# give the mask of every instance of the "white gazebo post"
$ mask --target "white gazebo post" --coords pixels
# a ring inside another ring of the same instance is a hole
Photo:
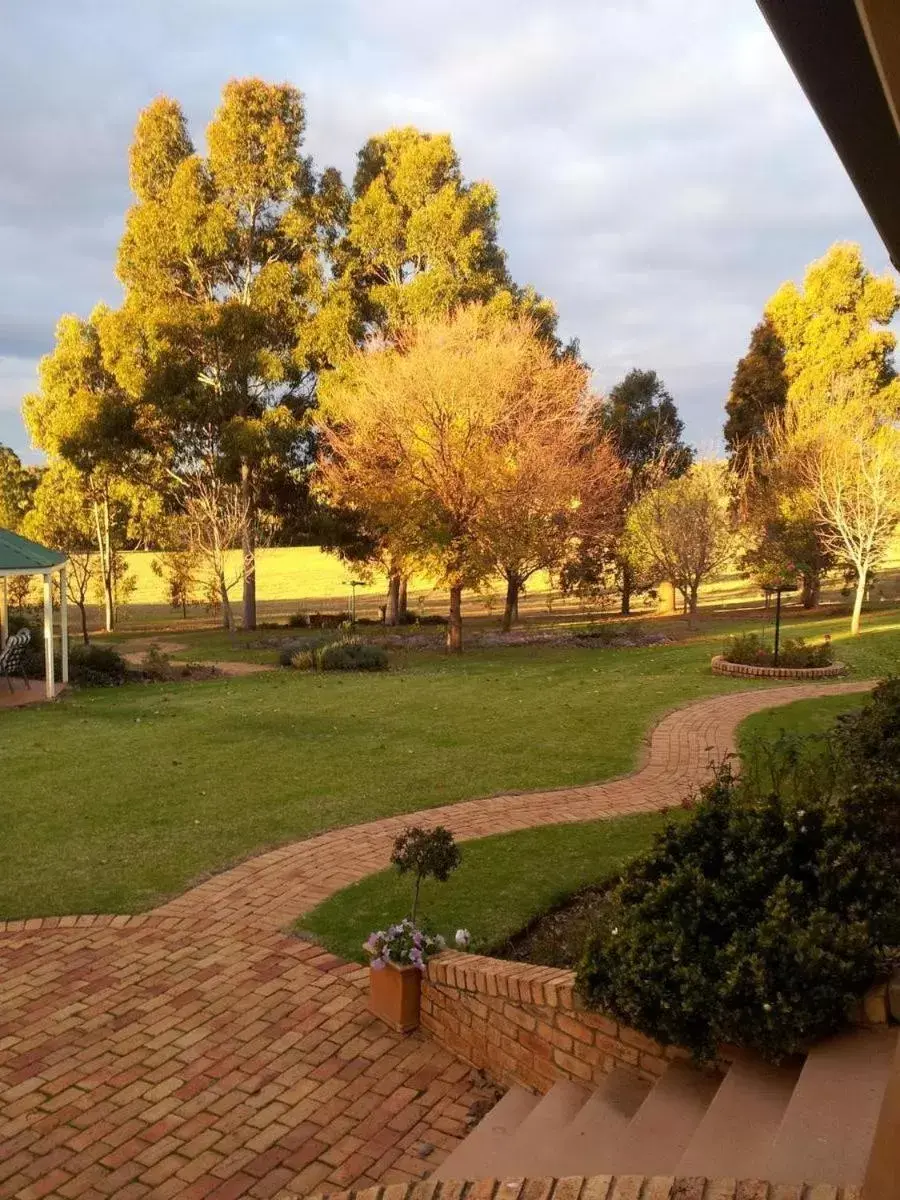
[[[67,607],[67,567],[65,563],[60,569],[59,575],[60,589],[60,622],[61,644],[61,680],[63,684],[67,684],[69,680],[68,614]]]
[[[53,699],[55,695],[55,674],[54,651],[52,589],[52,571],[47,571],[43,574],[44,586],[43,590],[44,608],[45,673],[46,687],[46,694],[48,699]]]
[[[8,582],[5,575],[0,580],[0,651],[5,647],[8,636],[8,628],[9,624],[8,611]]]

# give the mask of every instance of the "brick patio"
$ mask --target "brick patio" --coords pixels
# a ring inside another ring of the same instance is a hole
[[[750,690],[693,704],[664,718],[653,732],[642,769],[628,777],[600,785],[482,799],[340,830],[259,856],[201,884],[153,913],[134,916],[45,918],[0,925],[0,1196],[28,1200],[44,1197],[230,1199],[408,1182],[427,1176],[465,1132],[469,1108],[484,1096],[465,1065],[417,1035],[405,1039],[388,1031],[365,1011],[365,972],[279,930],[334,890],[388,864],[392,836],[408,823],[446,823],[461,839],[536,825],[657,809],[679,802],[705,775],[709,762],[732,750],[736,725],[755,710],[825,694],[865,690],[867,683]]]

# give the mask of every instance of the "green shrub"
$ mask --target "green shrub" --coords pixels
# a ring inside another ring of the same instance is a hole
[[[752,781],[739,781],[724,767],[684,823],[668,827],[651,852],[632,862],[609,897],[598,928],[589,941],[577,976],[585,1000],[662,1042],[687,1047],[699,1058],[711,1057],[721,1042],[745,1046],[775,1061],[841,1028],[851,1003],[874,981],[882,950],[900,938],[900,837],[883,815],[900,810],[900,784],[880,778],[843,789],[842,794],[796,797],[775,792],[760,794]]]
[[[866,704],[859,710],[838,717],[833,735],[834,749],[842,768],[850,779],[876,774],[885,774],[895,778],[900,777],[900,678],[894,677],[882,681],[874,690]]]
[[[830,666],[834,662],[833,650],[830,638],[826,636],[822,643],[810,644],[801,638],[787,639],[780,645],[778,665],[791,668],[809,668]],[[723,655],[727,662],[745,665],[774,666],[774,651],[768,647],[755,632],[729,637],[723,648]]]
[[[287,667],[296,666],[294,659],[307,653],[313,654],[334,640],[334,636],[320,634],[301,638],[285,639],[279,647],[278,658],[279,665]]]
[[[82,686],[115,686],[125,682],[127,675],[127,664],[113,646],[77,643],[70,646],[69,661],[70,682]]]
[[[279,661],[284,665],[289,665],[298,670],[335,671],[372,671],[387,670],[389,663],[387,652],[380,646],[366,642],[359,638],[345,635],[339,638],[324,636],[286,643],[279,654]]]
[[[384,648],[351,636],[332,643],[322,648],[317,654],[318,668],[323,671],[378,671],[387,670],[389,664],[388,655]]]
[[[310,619],[308,614],[304,612],[297,612],[289,616],[287,623],[290,628],[310,628]]]

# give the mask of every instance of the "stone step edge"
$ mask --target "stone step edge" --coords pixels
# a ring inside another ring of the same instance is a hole
[[[666,1176],[590,1176],[552,1179],[493,1179],[467,1182],[426,1180],[413,1183],[400,1183],[371,1187],[363,1190],[320,1193],[310,1200],[863,1200],[859,1188],[820,1184],[786,1185],[759,1180],[680,1178]],[[275,1200],[307,1200],[298,1193],[285,1190],[276,1195]]]

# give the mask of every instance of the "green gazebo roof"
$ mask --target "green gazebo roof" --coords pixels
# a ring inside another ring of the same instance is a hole
[[[20,536],[7,529],[0,528],[0,573],[18,572],[24,574],[40,573],[63,565],[66,561],[66,555]]]

